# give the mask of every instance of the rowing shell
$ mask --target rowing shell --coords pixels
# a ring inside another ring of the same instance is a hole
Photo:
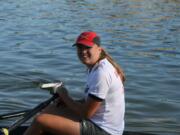
[[[11,135],[23,135],[23,134],[28,127],[26,126],[22,126],[18,127],[9,134]],[[122,134],[125,135],[156,135],[154,134],[144,133],[136,132],[126,131]],[[51,134],[46,134],[49,135]]]

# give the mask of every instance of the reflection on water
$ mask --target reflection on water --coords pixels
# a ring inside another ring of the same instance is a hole
[[[81,1],[63,0],[60,1],[56,0],[31,0],[27,1],[23,0],[15,1],[9,0],[7,1],[0,1],[0,29],[1,33],[0,40],[0,70],[0,96],[0,108],[2,114],[14,110],[21,110],[31,108],[49,97],[49,93],[41,90],[38,87],[39,83],[46,82],[52,82],[56,80],[63,80],[71,95],[75,98],[79,98],[83,96],[86,68],[81,64],[76,56],[76,50],[71,46],[74,42],[77,35],[84,30],[96,30],[102,37],[102,45],[123,68],[127,77],[127,82],[125,83],[126,93],[126,130],[155,133],[163,135],[178,135],[180,132],[179,121],[180,117],[179,96],[178,88],[180,87],[180,49],[179,45],[180,33],[180,0],[112,0],[85,0]],[[13,120],[0,121],[1,124],[11,124]]]

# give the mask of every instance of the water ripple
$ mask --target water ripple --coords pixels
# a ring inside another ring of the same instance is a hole
[[[76,55],[76,49],[71,47],[79,33],[86,30],[96,30],[102,37],[102,45],[122,67],[126,73],[127,81],[125,84],[126,92],[126,126],[127,130],[152,132],[164,135],[175,135],[180,133],[179,128],[179,104],[180,70],[180,50],[179,46],[180,18],[179,12],[180,2],[177,0],[150,0],[114,0],[110,1],[104,0],[86,0],[82,1],[62,0],[27,0],[21,0],[17,1],[8,0],[0,2],[1,6],[0,11],[0,29],[1,33],[0,40],[0,70],[0,96],[0,109],[3,114],[15,110],[21,110],[34,107],[41,102],[50,97],[49,93],[41,90],[38,87],[39,83],[63,80],[65,84],[72,96],[77,99],[83,96],[86,68],[81,64]],[[1,121],[4,124],[8,124],[14,120]]]

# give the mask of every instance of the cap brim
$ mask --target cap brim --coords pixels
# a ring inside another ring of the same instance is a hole
[[[91,47],[95,44],[93,42],[83,41],[79,42],[78,42],[73,45],[74,46],[80,45],[90,47]]]

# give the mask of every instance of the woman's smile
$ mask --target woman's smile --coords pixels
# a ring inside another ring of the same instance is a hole
[[[88,64],[88,60],[89,62],[91,58],[90,57],[88,54],[82,54],[80,55],[80,59],[84,64]]]
[[[95,45],[91,47],[84,46],[82,45],[78,45],[77,48],[77,52],[78,56],[82,63],[88,66],[93,66],[99,59],[99,55],[100,57],[101,50],[99,46]]]

